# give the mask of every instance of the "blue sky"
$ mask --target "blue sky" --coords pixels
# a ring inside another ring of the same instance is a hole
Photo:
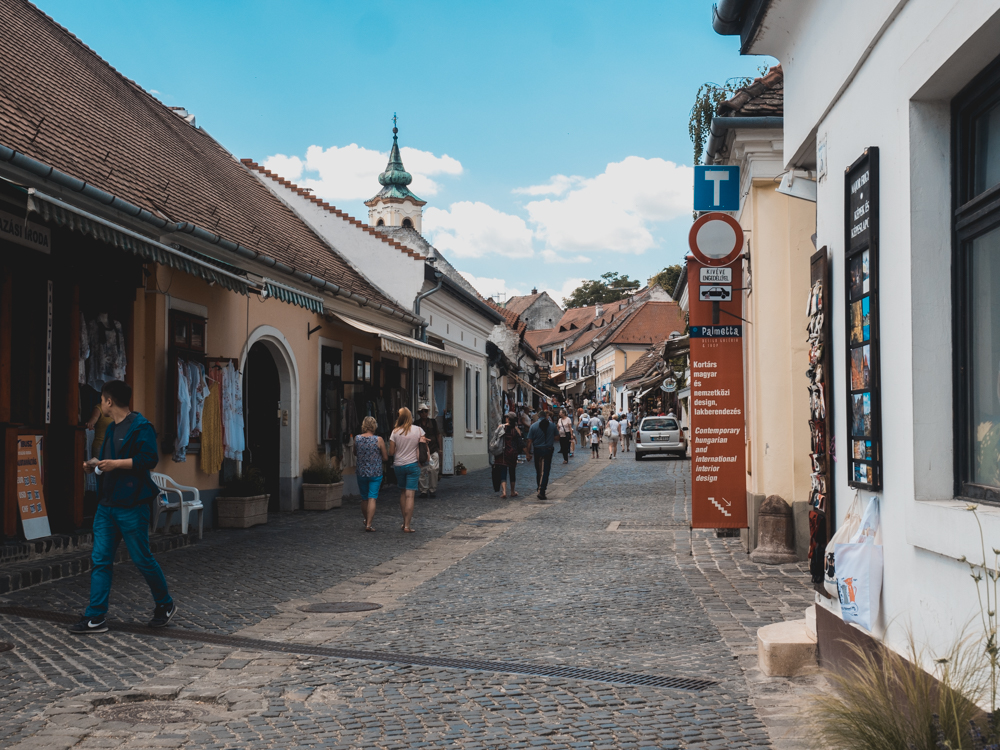
[[[773,59],[738,56],[738,38],[717,36],[711,29],[711,1],[679,0],[648,2],[342,2],[334,1],[238,2],[175,0],[137,3],[120,0],[38,0],[37,4],[119,70],[169,105],[183,106],[235,156],[265,162],[366,221],[364,199],[375,194],[391,141],[392,114],[398,113],[404,164],[415,177],[412,189],[427,202],[424,233],[487,295],[502,289],[524,292],[535,286],[562,294],[578,280],[613,270],[643,279],[683,257],[690,218],[691,145],[687,133],[688,113],[700,83],[753,74]]]

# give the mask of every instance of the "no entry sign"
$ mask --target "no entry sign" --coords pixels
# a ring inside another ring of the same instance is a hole
[[[699,217],[694,223],[689,233],[689,247],[696,258],[705,266],[728,266],[738,258],[743,248],[744,237],[742,228],[737,220],[728,214],[713,212]]]
[[[715,289],[721,288],[723,282],[735,292],[727,296],[689,293],[691,393],[692,495],[692,528],[747,528],[742,327],[742,296],[738,291],[742,286],[742,267],[738,260],[727,268],[708,267],[695,257],[687,257],[689,289],[696,289],[707,281]]]

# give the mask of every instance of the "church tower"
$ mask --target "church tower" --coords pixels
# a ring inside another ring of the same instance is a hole
[[[394,114],[393,143],[386,169],[377,179],[383,187],[374,197],[365,202],[369,209],[369,222],[370,226],[409,227],[420,233],[422,229],[422,206],[427,204],[410,191],[408,187],[412,180],[411,174],[405,171],[401,158],[398,145],[398,129],[395,125],[397,120]]]

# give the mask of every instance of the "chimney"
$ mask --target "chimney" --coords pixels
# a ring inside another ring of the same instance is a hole
[[[595,318],[598,318],[602,316],[604,312],[602,304],[598,302],[595,309]]]
[[[187,111],[184,107],[169,106],[168,109],[192,126],[196,128],[195,116]]]

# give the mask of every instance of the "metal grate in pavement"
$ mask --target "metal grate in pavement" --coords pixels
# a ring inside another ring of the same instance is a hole
[[[626,685],[645,686],[696,692],[719,684],[713,680],[629,673],[571,666],[500,662],[474,659],[441,657],[339,648],[280,642],[177,628],[152,628],[142,625],[126,623],[109,623],[109,630],[143,636],[161,637],[212,644],[252,651],[276,652],[420,666],[441,667],[453,669],[571,679]],[[78,620],[76,616],[59,612],[14,606],[0,607],[0,614],[41,620],[68,625]],[[100,636],[80,636],[92,638]]]
[[[369,602],[321,602],[304,605],[299,607],[300,611],[311,613],[347,613],[371,611],[383,608],[381,604]]]

